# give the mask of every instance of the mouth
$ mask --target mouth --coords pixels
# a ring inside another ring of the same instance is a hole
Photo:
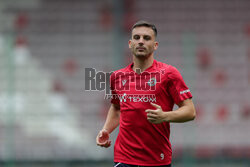
[[[145,51],[147,49],[143,47],[137,47],[136,50],[138,50],[140,52]]]

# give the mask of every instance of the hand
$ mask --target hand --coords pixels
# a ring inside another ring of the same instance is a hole
[[[157,124],[164,122],[166,115],[165,116],[166,112],[163,111],[161,107],[162,106],[156,105],[158,104],[151,103],[152,106],[156,108],[156,110],[148,109],[144,111],[147,113],[147,120],[152,123]]]
[[[110,147],[111,143],[111,140],[109,140],[109,134],[107,130],[106,129],[102,129],[104,130],[101,130],[98,134],[96,138],[96,142],[98,146],[105,147],[107,148]]]

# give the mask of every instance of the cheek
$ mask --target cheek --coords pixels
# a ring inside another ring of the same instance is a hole
[[[130,46],[131,49],[134,49],[135,48],[135,44],[132,43]]]
[[[155,49],[154,45],[150,44],[149,47],[150,50],[154,50]]]

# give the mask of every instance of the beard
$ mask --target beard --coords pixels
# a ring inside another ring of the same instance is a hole
[[[150,51],[146,49],[144,51],[140,51],[136,49],[133,50],[133,54],[135,57],[142,58],[146,58],[150,56],[153,52],[154,51]]]
[[[139,54],[135,54],[134,56],[140,59],[144,59],[149,57],[150,55]]]

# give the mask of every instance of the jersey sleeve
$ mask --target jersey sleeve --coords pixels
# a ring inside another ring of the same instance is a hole
[[[169,82],[169,87],[168,87],[170,95],[171,95],[175,103],[176,104],[180,103],[180,102],[193,97],[192,96],[192,95],[189,88],[188,88],[183,79],[183,78],[180,73],[175,67],[171,67],[171,68],[170,72],[168,76]]]
[[[111,103],[115,104],[119,104],[120,102],[117,94],[115,90],[115,76],[113,72],[110,77],[110,87],[112,95],[111,98]]]

